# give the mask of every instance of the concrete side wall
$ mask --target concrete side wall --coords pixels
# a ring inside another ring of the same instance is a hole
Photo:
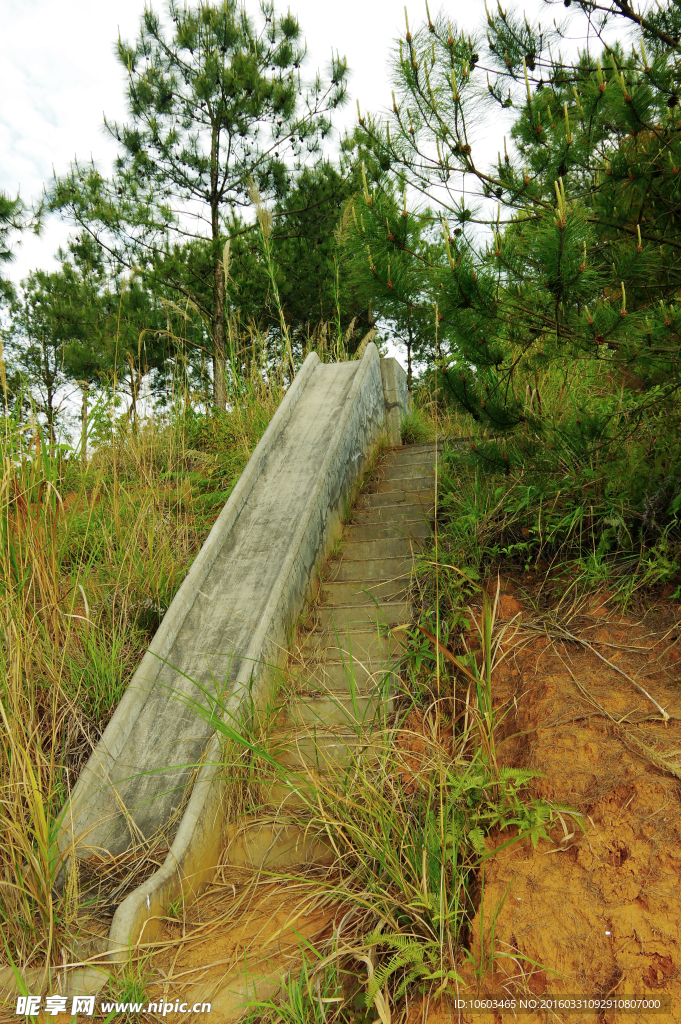
[[[381,373],[386,419],[386,428],[391,444],[398,445],[401,441],[401,431],[403,418],[410,408],[411,402],[408,390],[408,384],[406,375],[403,369],[395,358],[382,358],[381,363]]]
[[[296,573],[291,571],[292,543],[320,479],[320,468],[326,460],[361,366],[358,361],[331,365],[318,363],[306,384],[304,392],[267,458],[263,460],[246,502],[229,531],[209,573],[202,582],[144,704],[131,726],[119,753],[107,772],[101,771],[101,786],[92,805],[81,813],[79,826],[87,826],[87,845],[117,855],[144,841],[159,844],[161,833],[169,846],[184,810],[185,800],[214,730],[213,718],[226,694],[238,695],[244,682],[262,661],[276,659],[280,648],[267,646],[274,627],[269,628],[273,595],[280,595],[275,606],[285,614],[294,613],[296,596],[290,589]],[[235,701],[239,709],[249,706],[241,694]]]
[[[111,774],[122,751],[153,690],[155,683],[202,586],[211,570],[261,474],[268,457],[275,448],[320,361],[316,353],[310,353],[268,426],[214,526],[187,574],[130,682],[102,737],[83,770],[64,812],[60,845],[62,852],[73,849],[80,855],[91,846],[90,838],[103,814],[102,802],[112,798],[103,792],[103,783],[111,779]]]
[[[223,703],[224,717],[237,729],[267,685],[270,667],[282,661],[287,649],[287,632],[296,621],[315,582],[317,566],[323,561],[342,530],[342,519],[346,503],[386,425],[386,396],[390,403],[392,443],[399,443],[399,428],[406,409],[406,376],[395,360],[380,360],[375,346],[370,344],[355,371],[351,363],[319,367],[295,417],[298,459],[305,459],[305,430],[323,417],[328,386],[342,377],[348,381],[344,399],[333,414],[333,431],[324,441],[324,453],[316,465],[310,488],[300,490],[294,474],[291,484],[298,497],[297,514],[287,519],[288,545],[248,649],[243,657]],[[112,957],[126,956],[130,946],[153,940],[159,931],[167,903],[181,893],[188,897],[211,881],[221,850],[225,828],[225,791],[220,738],[216,733],[210,741],[200,771],[169,853],[162,867],[117,908],[110,934],[109,947]],[[296,437],[279,440],[283,450],[287,443],[296,449]],[[271,523],[261,522],[260,531],[272,530]],[[257,517],[258,509],[254,505],[251,514]]]

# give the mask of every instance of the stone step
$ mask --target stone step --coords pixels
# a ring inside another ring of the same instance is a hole
[[[410,520],[406,519],[397,522],[369,520],[359,523],[352,527],[352,534],[348,533],[344,550],[348,550],[352,544],[392,538],[396,546],[393,552],[386,553],[392,556],[396,556],[402,553],[412,553],[414,543],[419,550],[423,545],[423,541],[433,533],[431,523],[421,515],[418,519]]]
[[[435,452],[433,447],[427,446],[407,446],[395,452],[390,461],[389,465],[393,467],[415,462],[429,463],[434,464],[435,460]],[[440,449],[438,455],[439,457]]]
[[[303,778],[292,777],[288,784],[281,782],[260,782],[261,802],[267,809],[276,808],[278,812],[287,810],[291,812],[295,809],[304,807],[311,802],[317,803],[313,786]],[[302,792],[306,794],[307,800],[303,799],[300,794]]]
[[[358,502],[357,509],[376,508],[387,506],[397,506],[407,504],[423,508],[432,506],[434,498],[432,488],[428,489],[414,487],[413,489],[397,488],[369,493],[364,496],[363,501]]]
[[[435,462],[433,457],[421,456],[409,456],[395,462],[388,471],[384,474],[384,479],[395,479],[406,476],[415,476],[421,478],[428,478],[432,479],[434,475]]]
[[[322,695],[329,693],[346,696],[353,691],[363,696],[374,696],[384,694],[391,688],[399,690],[401,682],[395,668],[391,667],[390,661],[379,656],[362,658],[357,652],[358,648],[353,636],[351,645],[354,657],[345,656],[345,660],[341,660],[341,652],[338,647],[328,650],[329,658],[314,661],[307,665],[300,677],[299,692],[303,700],[311,694]]]
[[[344,789],[343,779],[351,765],[353,757],[376,761],[389,742],[382,722],[374,720],[372,729],[368,726],[346,729],[341,726],[328,729],[310,726],[303,732],[296,730],[277,730],[270,738],[269,751],[281,767],[278,776],[273,773],[260,784],[262,804],[282,808],[299,807],[311,801],[316,804],[315,786],[321,784],[325,789],[330,785]]]
[[[316,627],[323,630],[336,630],[345,634],[349,630],[368,630],[373,626],[377,631],[385,627],[405,624],[410,622],[413,614],[413,607],[410,601],[403,600],[394,602],[381,601],[377,604],[368,603],[317,608],[313,614]]]
[[[385,601],[394,602],[408,597],[411,583],[411,572],[403,572],[401,576],[386,580],[366,580],[359,582],[331,582],[322,584],[322,588],[326,597],[326,606],[330,608],[342,605],[352,605],[367,604],[375,599],[381,603]]]
[[[349,530],[369,529],[380,530],[390,529],[395,540],[411,537],[425,537],[430,530],[434,516],[422,513],[407,512],[402,515],[396,514],[380,509],[372,509],[372,511],[359,514],[349,526],[345,541],[350,544],[355,543],[354,537],[349,537]],[[398,550],[395,554],[399,554]]]
[[[371,493],[382,493],[402,489],[408,491],[429,491],[433,495],[434,483],[434,474],[431,468],[419,475],[398,473],[388,474],[384,477],[377,480],[371,485],[376,489]]]
[[[295,770],[304,769],[311,769],[321,774],[333,773],[344,769],[353,757],[362,756],[377,757],[381,750],[380,729],[371,730],[359,728],[355,731],[348,729],[324,729],[311,725],[308,730],[302,732],[276,731],[269,738],[269,752],[279,765]]]
[[[392,530],[394,538],[398,540],[400,536],[405,537],[425,536],[425,534],[418,535],[414,534],[414,527],[425,526],[429,530],[435,517],[433,512],[428,513],[423,511],[397,512],[394,507],[387,509],[372,509],[366,512],[358,512],[348,526],[348,531],[343,540],[352,543],[353,538],[348,537],[350,529],[387,528]]]
[[[433,496],[430,492],[424,501],[400,501],[377,506],[365,505],[357,505],[350,524],[357,524],[364,525],[368,518],[372,521],[382,521],[397,522],[406,518],[416,519],[434,514],[434,507]]]
[[[345,561],[362,561],[366,558],[389,558],[409,556],[414,549],[420,550],[424,539],[430,536],[432,531],[428,523],[421,520],[416,522],[400,524],[399,529],[389,524],[378,524],[352,527],[347,534],[347,538],[342,548]]]
[[[428,452],[433,453],[435,448],[435,441],[425,442],[399,446],[392,451],[393,458],[400,455],[417,453],[422,452]],[[440,438],[437,442],[438,450],[442,450],[444,446],[444,440]]]
[[[227,863],[254,872],[266,870],[283,871],[298,869],[304,865],[333,864],[335,853],[319,835],[314,835],[301,824],[274,819],[269,814],[265,817],[256,813],[241,816],[227,827],[225,849]],[[245,1009],[244,991],[262,998],[272,992],[254,988],[255,981],[259,982],[259,974],[248,971],[248,978],[244,977],[241,988],[237,987],[230,970],[226,985],[216,991],[215,981],[209,981],[202,990],[197,983],[192,988],[201,1001],[205,998],[213,1003],[214,1016],[219,1022],[235,1021],[241,1018]],[[274,992],[279,990],[282,977],[278,972]],[[231,1005],[224,997],[225,992],[233,999]],[[217,1002],[220,1007],[219,1017],[215,1012]],[[190,1002],[196,997],[192,993]],[[226,1008],[225,1016],[221,1011]]]
[[[374,695],[355,694],[354,699],[345,692],[339,693],[333,692],[326,696],[315,694],[304,694],[281,710],[276,721],[277,727],[285,731],[312,724],[323,727],[370,728],[379,724],[384,726],[386,717],[392,710],[395,698],[389,697],[381,700]]]
[[[345,557],[343,547],[340,561],[329,563],[329,583],[338,583],[346,581],[369,584],[373,581],[380,580],[390,580],[411,576],[413,560],[411,555],[385,558],[370,558],[359,561],[351,560]],[[323,583],[324,588],[329,584]]]
[[[371,477],[375,478],[401,474],[408,475],[413,473],[418,475],[428,470],[432,471],[435,461],[433,454],[426,454],[414,455],[402,454],[378,465]]]
[[[315,659],[321,663],[326,659],[335,663],[344,662],[347,667],[352,659],[355,664],[353,670],[357,679],[357,663],[363,664],[367,670],[377,675],[382,672],[387,672],[394,663],[404,653],[404,643],[401,639],[401,630],[394,635],[380,635],[374,626],[374,629],[350,632],[346,631],[316,630],[306,634],[301,645],[303,656],[310,661],[310,670],[317,670],[312,663]]]

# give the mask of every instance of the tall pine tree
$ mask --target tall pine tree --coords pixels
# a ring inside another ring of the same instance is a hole
[[[49,202],[98,240],[118,266],[147,269],[161,256],[166,285],[199,304],[211,322],[214,400],[221,409],[226,401],[224,372],[226,355],[224,246],[227,238],[226,227],[233,209],[250,205],[249,189],[254,180],[264,195],[279,196],[287,190],[293,165],[316,151],[330,129],[329,114],[344,100],[346,71],[343,60],[333,59],[327,84],[317,77],[310,87],[304,87],[299,74],[306,54],[298,23],[290,14],[278,16],[270,3],[261,5],[261,22],[257,27],[236,0],[187,6],[170,0],[165,21],[149,7],[145,12],[136,44],[117,43],[118,59],[128,75],[129,124],[106,123],[106,127],[121,147],[113,177],[107,180],[92,166],[74,165],[67,176],[54,182]],[[210,279],[192,289],[183,268],[174,267],[167,254],[173,251],[173,240],[208,240]]]
[[[462,408],[506,442],[486,445],[486,460],[501,468],[539,462],[552,445],[570,451],[573,460],[621,460],[622,478],[643,501],[653,464],[659,478],[672,472],[680,437],[676,397],[681,385],[681,321],[677,309],[681,286],[681,245],[677,236],[681,211],[681,127],[678,62],[681,9],[670,1],[642,19],[627,3],[579,1],[567,15],[591,19],[591,44],[570,60],[561,53],[564,29],[547,32],[499,6],[477,39],[461,33],[445,18],[430,19],[412,33],[408,23],[395,56],[393,110],[387,124],[367,116],[359,123],[363,143],[411,198],[427,203],[440,243],[412,252],[387,218],[375,216],[376,202],[370,191],[358,203],[357,255],[365,245],[364,266],[380,293],[390,287],[395,265],[410,265],[423,282],[423,304],[437,311],[444,355],[439,364],[443,386]],[[594,407],[565,403],[558,417],[545,416],[535,382],[551,369],[583,379],[597,374],[603,391]],[[482,113],[486,95],[490,113],[507,111],[513,122],[507,140],[499,135],[497,165],[486,167],[474,128]],[[637,473],[627,472],[628,442],[645,421],[648,430]],[[641,32],[633,47],[601,42],[608,21],[611,33],[638,25]],[[653,447],[664,422],[667,444]]]

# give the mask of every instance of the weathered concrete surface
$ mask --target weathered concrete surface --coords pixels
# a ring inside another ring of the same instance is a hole
[[[374,345],[369,345],[361,361],[326,366],[314,355],[309,356],[282,403],[176,597],[117,710],[81,776],[65,815],[61,846],[85,857],[92,852],[117,854],[171,828],[188,786],[196,778],[164,866],[117,909],[110,937],[110,949],[122,952],[132,942],[152,940],[168,900],[181,891],[197,890],[212,876],[222,839],[224,786],[219,766],[222,750],[209,717],[197,714],[196,705],[225,716],[237,729],[263,691],[271,666],[282,661],[289,635],[315,582],[315,569],[341,532],[344,509],[386,424],[382,362]],[[389,373],[398,381],[402,368],[389,366]]]
[[[91,848],[102,848],[115,854],[128,845],[129,837],[121,827],[120,804],[110,783],[119,782],[122,776],[134,774],[131,769],[137,758],[129,742],[142,715],[148,702],[150,708],[158,701],[153,687],[165,667],[164,662],[175,663],[174,646],[176,641],[182,644],[180,633],[199,593],[250,497],[255,484],[281,434],[285,429],[319,361],[312,353],[297,376],[245,469],[229,499],[175,597],[94,752],[79,779],[66,810],[61,845],[64,850],[75,844],[78,854],[82,856]],[[157,744],[163,743],[169,723],[156,722]],[[133,785],[145,786],[145,780],[139,779]],[[174,708],[176,715],[183,710],[177,703]],[[162,813],[157,815],[157,821],[162,822]]]
[[[401,427],[404,416],[410,405],[407,377],[399,363],[394,359],[382,359],[381,364],[381,371],[386,418],[386,427],[390,443],[398,446],[401,442]]]

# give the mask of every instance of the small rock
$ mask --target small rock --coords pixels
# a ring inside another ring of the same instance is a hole
[[[71,971],[67,976],[67,987],[66,994],[70,997],[77,995],[97,995],[105,986],[109,982],[110,976],[106,970],[92,966],[88,966]]]

